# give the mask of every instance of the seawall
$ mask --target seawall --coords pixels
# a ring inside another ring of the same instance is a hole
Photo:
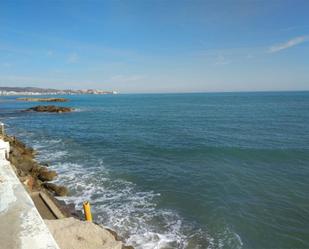
[[[10,151],[10,145],[2,139],[0,139],[0,239],[1,243],[0,248],[21,249],[60,249],[36,208],[32,200],[17,177],[10,163],[7,159]]]

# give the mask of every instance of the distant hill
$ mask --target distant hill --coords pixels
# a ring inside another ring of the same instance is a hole
[[[0,87],[0,91],[4,91],[21,92],[31,92],[46,93],[50,92],[51,93],[58,92],[62,91],[61,90],[45,88],[29,87]]]
[[[118,93],[114,91],[107,91],[94,89],[76,90],[66,89],[68,90],[62,90],[47,88],[27,87],[0,87],[0,95],[10,95],[27,94],[31,95],[38,94],[114,94]]]

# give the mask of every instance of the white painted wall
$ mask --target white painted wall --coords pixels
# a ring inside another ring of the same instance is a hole
[[[17,177],[10,164],[6,159],[10,150],[10,144],[0,139],[0,248],[21,249],[59,249],[59,248],[43,220],[37,210],[31,198]]]

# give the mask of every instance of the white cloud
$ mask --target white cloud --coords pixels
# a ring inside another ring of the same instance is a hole
[[[309,36],[300,36],[289,40],[286,42],[279,44],[273,46],[269,48],[268,52],[270,53],[274,53],[290,48],[305,42],[309,41]]]
[[[216,58],[215,63],[215,65],[226,65],[231,63],[226,57],[222,55],[218,55]]]
[[[74,64],[78,62],[79,61],[79,57],[77,53],[72,53],[68,56],[67,61],[69,64]]]
[[[48,57],[52,57],[54,55],[54,51],[52,50],[48,50],[46,54]]]

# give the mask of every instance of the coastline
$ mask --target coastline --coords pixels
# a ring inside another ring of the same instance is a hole
[[[82,211],[76,209],[74,205],[66,203],[57,199],[56,196],[66,196],[69,192],[65,186],[48,183],[58,176],[56,172],[48,169],[49,165],[42,163],[36,161],[37,151],[25,144],[15,137],[6,134],[4,137],[4,141],[9,142],[11,149],[9,157],[9,161],[16,175],[32,199],[40,214],[54,234],[64,240],[57,229],[66,230],[67,236],[73,235],[81,232],[76,230],[76,226],[80,227],[84,225],[84,232],[89,230],[97,233],[98,244],[102,240],[111,241],[108,248],[134,249],[132,248],[134,247],[125,245],[119,235],[114,231],[94,222],[93,223],[85,222],[84,220]],[[43,207],[41,201],[43,195],[46,200],[43,202],[47,201],[58,210],[60,218],[55,215],[52,218],[53,214],[49,207]],[[86,248],[85,245],[80,244],[78,248]],[[106,237],[101,240],[102,233]],[[86,244],[87,248],[92,248],[92,247]],[[62,221],[60,222],[55,223],[55,221]],[[72,225],[71,229],[67,228]]]

